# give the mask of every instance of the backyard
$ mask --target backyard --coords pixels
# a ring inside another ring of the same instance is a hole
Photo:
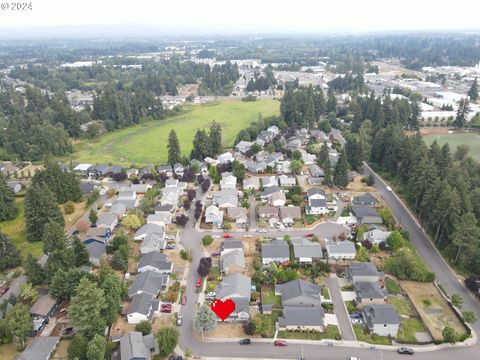
[[[411,305],[405,297],[398,295],[396,296],[389,296],[387,300],[387,303],[393,306],[397,312],[398,314],[403,315],[411,316],[416,314],[414,310]]]
[[[262,304],[267,305],[279,305],[281,304],[281,300],[280,296],[276,295],[275,296],[275,291],[273,287],[266,286],[262,286],[261,290],[261,294]]]
[[[185,106],[183,112],[171,118],[160,120],[147,121],[139,125],[108,133],[96,140],[82,141],[75,145],[75,150],[70,158],[74,160],[90,163],[113,163],[128,166],[132,164],[141,165],[165,163],[167,159],[167,141],[170,130],[175,129],[180,143],[180,147],[183,155],[189,156],[192,146],[192,141],[197,129],[208,129],[209,124],[214,120],[222,126],[222,138],[224,147],[232,147],[236,136],[240,130],[249,126],[252,121],[256,121],[260,113],[264,117],[278,114],[280,102],[273,100],[264,100],[253,102],[244,102],[236,100],[230,100],[219,103],[215,103],[197,106]]]
[[[442,331],[446,325],[451,327],[461,336],[466,333],[466,329],[437,289],[433,283],[424,283],[408,281],[402,281],[401,284],[402,288],[406,290],[416,309],[435,340],[443,341]]]

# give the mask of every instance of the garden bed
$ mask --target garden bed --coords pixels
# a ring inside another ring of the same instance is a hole
[[[334,325],[327,325],[324,332],[288,331],[279,331],[277,337],[283,339],[296,339],[317,340],[329,339],[336,340],[340,340],[341,336],[338,327]]]

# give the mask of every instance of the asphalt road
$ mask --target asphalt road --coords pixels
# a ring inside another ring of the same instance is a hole
[[[379,350],[375,346],[361,347],[350,344],[329,346],[325,343],[321,344],[297,344],[290,340],[287,347],[274,347],[272,342],[257,342],[253,341],[251,345],[240,345],[235,342],[204,342],[196,340],[192,334],[194,316],[199,295],[195,292],[196,270],[200,258],[206,255],[201,244],[202,233],[197,232],[194,228],[194,220],[186,225],[181,234],[181,242],[185,247],[190,249],[193,259],[191,269],[188,275],[187,292],[188,303],[182,307],[180,314],[184,316],[179,343],[182,349],[188,348],[194,356],[218,357],[223,358],[249,358],[296,359],[303,353],[305,360],[316,359],[326,360],[335,359],[346,359],[350,356],[355,356],[362,360],[383,360],[400,359],[404,357],[395,352],[395,349],[387,350]],[[408,211],[394,194],[387,191],[380,178],[374,173],[376,181],[375,185],[394,215],[401,223],[404,229],[408,231],[414,244],[431,269],[436,273],[438,281],[447,289],[448,293],[460,293],[464,300],[464,309],[473,310],[480,320],[480,306],[472,294],[467,290],[448,266],[418,225],[417,221]],[[480,345],[468,346],[461,345],[457,346],[435,347],[435,351],[425,351],[432,348],[417,348],[413,359],[426,360],[478,360],[480,356]],[[331,237],[340,233],[345,228],[340,225],[331,223],[326,223],[316,226],[313,230],[297,231],[260,233],[259,236],[282,236],[288,233],[292,236],[301,235],[312,232],[323,237]],[[480,332],[480,326],[477,322],[473,327],[476,332]],[[373,173],[366,165],[365,174]]]

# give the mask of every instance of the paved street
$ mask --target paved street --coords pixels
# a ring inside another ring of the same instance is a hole
[[[345,305],[341,295],[341,290],[336,275],[332,274],[327,280],[334,307],[335,315],[336,315],[342,337],[343,339],[348,341],[356,339],[352,327],[350,317],[345,307]]]

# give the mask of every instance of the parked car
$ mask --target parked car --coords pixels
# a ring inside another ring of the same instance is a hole
[[[254,236],[251,234],[247,234],[246,233],[245,238],[251,238]]]
[[[363,321],[359,318],[352,318],[351,320],[352,324],[361,324],[362,322]]]
[[[219,252],[214,252],[212,253],[211,254],[212,257],[220,256],[222,254]]]
[[[223,235],[223,238],[228,239],[228,238],[232,238],[233,237],[232,234],[229,234],[227,233]]]
[[[166,247],[166,249],[172,250],[176,248],[176,245],[174,244],[167,244]]]
[[[283,340],[275,340],[274,345],[277,346],[287,346],[287,342]]]
[[[360,358],[351,356],[347,359],[350,360],[360,360]]]
[[[350,317],[356,319],[360,319],[362,318],[362,314],[357,312],[350,314]]]
[[[9,289],[9,287],[3,287],[5,288],[0,288],[0,295],[4,295]]]
[[[305,237],[312,237],[315,235],[312,233],[308,233],[310,234],[306,234]]]
[[[251,344],[251,340],[249,339],[241,339],[239,342],[240,345],[246,345]]]
[[[202,278],[200,277],[198,277],[196,283],[196,287],[198,290],[201,286],[202,282]]]
[[[412,355],[414,354],[414,350],[411,348],[401,347],[397,349],[397,351],[399,354],[403,354]]]
[[[179,315],[177,317],[176,324],[177,326],[181,326],[183,322],[183,316]]]
[[[386,186],[386,190],[389,192],[392,192],[392,188],[390,186]]]
[[[172,307],[171,305],[163,304],[162,303],[161,310],[159,310],[163,313],[171,313],[172,311]]]
[[[267,229],[259,229],[258,232],[261,233],[266,233],[267,231]]]
[[[187,300],[186,295],[183,295],[182,297],[181,304],[184,305],[186,304]]]

